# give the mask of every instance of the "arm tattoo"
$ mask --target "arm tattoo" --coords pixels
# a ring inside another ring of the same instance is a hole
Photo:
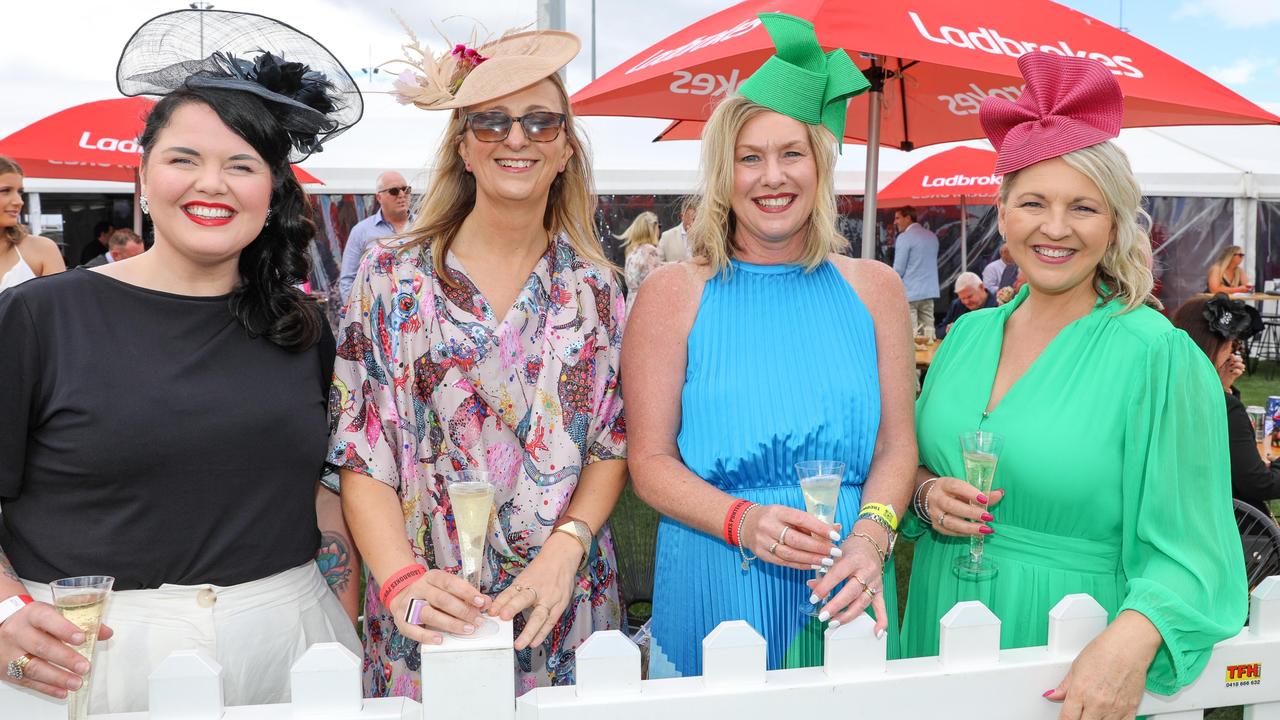
[[[322,574],[333,592],[340,593],[344,591],[349,584],[352,573],[350,557],[348,551],[349,541],[341,534],[329,532],[322,532],[320,546],[316,557],[316,561]]]
[[[0,576],[12,580],[20,583],[20,579],[2,548],[0,548]]]

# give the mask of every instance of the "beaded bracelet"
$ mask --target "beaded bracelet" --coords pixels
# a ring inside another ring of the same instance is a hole
[[[929,513],[929,498],[939,478],[935,477],[925,481],[916,490],[913,496],[913,510],[920,520],[926,524],[932,526],[933,521]],[[928,486],[927,490],[924,489]]]
[[[753,554],[749,556],[745,544],[741,542],[741,531],[744,525],[747,514],[758,506],[753,503],[748,503],[747,507],[744,508],[740,516],[735,534],[735,538],[738,542],[739,553],[742,559],[741,566],[743,571],[748,570],[751,562],[759,557]]]
[[[426,570],[416,562],[395,572],[382,584],[379,597],[383,606],[389,608],[391,601],[402,591],[419,578],[426,575]]]

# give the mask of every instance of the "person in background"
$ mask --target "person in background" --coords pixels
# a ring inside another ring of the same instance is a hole
[[[31,235],[20,221],[21,211],[25,203],[23,196],[23,170],[14,160],[0,156],[0,293],[31,279],[61,272],[66,269],[60,250],[53,241],[42,236]]]
[[[982,281],[988,292],[992,295],[997,295],[1002,288],[1012,287],[1017,277],[1018,269],[1011,259],[1007,244],[1002,242],[999,248],[997,258],[985,266],[982,273]]]
[[[117,84],[125,95],[164,95],[149,113],[139,140],[141,206],[154,223],[156,243],[142,255],[31,282],[0,294],[0,377],[8,379],[0,407],[0,601],[17,597],[21,608],[0,622],[0,658],[5,681],[58,698],[79,687],[92,666],[88,711],[93,715],[146,711],[149,675],[172,651],[200,649],[225,668],[220,682],[228,706],[288,702],[291,665],[315,642],[337,642],[359,652],[353,619],[330,589],[355,588],[346,554],[331,547],[334,536],[351,546],[341,523],[320,528],[316,515],[340,500],[319,485],[325,464],[326,404],[335,342],[315,302],[292,287],[306,274],[314,228],[309,201],[290,168],[359,118],[361,105],[356,84],[332,55],[309,36],[267,17],[227,12],[181,10],[150,19],[129,39],[117,69]],[[81,643],[84,635],[50,605],[49,581],[83,575],[110,575],[116,579],[92,665],[65,643]],[[102,372],[103,349],[130,357]]]
[[[1250,292],[1253,288],[1242,265],[1245,255],[1243,249],[1237,246],[1228,246],[1218,253],[1208,271],[1207,284],[1207,292],[1213,294],[1221,293],[1229,294]]]
[[[898,510],[905,509],[916,458],[911,438],[912,354],[902,282],[885,263],[843,256],[847,242],[837,231],[833,170],[844,128],[846,102],[869,87],[844,49],[824,53],[810,22],[782,13],[760,13],[777,53],[712,111],[702,138],[702,196],[690,234],[695,260],[661,267],[649,277],[628,322],[623,351],[632,480],[638,496],[661,513],[655,562],[650,678],[702,674],[702,641],[721,621],[745,619],[766,638],[768,669],[821,665],[825,631],[874,610],[876,632],[896,657],[896,597],[891,555]],[[831,524],[806,511],[795,463],[829,459],[845,463]],[[794,90],[791,77],[813,78],[807,93]],[[813,618],[800,612],[807,603],[815,606]],[[815,578],[814,567],[830,569]]]
[[[925,228],[917,222],[917,211],[910,205],[895,210],[894,223],[898,233],[895,243],[893,268],[902,279],[906,289],[913,334],[917,337],[928,337],[934,334],[934,304],[939,295],[939,286],[937,262],[938,252],[938,240],[935,234]]]
[[[375,195],[379,208],[375,213],[356,224],[351,231],[343,251],[339,281],[339,290],[343,304],[346,303],[359,266],[370,245],[381,239],[402,233],[411,221],[410,208],[412,191],[402,175],[395,171],[385,171],[379,175],[376,181]]]
[[[947,314],[936,328],[936,335],[937,339],[943,339],[950,330],[952,325],[963,315],[971,311],[983,308],[992,308],[997,306],[994,294],[988,291],[981,279],[973,272],[964,272],[957,277],[954,286],[957,297],[952,302]]]
[[[1224,392],[1226,407],[1226,421],[1229,442],[1232,496],[1256,507],[1265,514],[1270,514],[1269,501],[1280,498],[1280,458],[1265,463],[1258,451],[1255,429],[1233,383],[1246,371],[1238,347],[1262,329],[1261,317],[1255,308],[1241,301],[1231,300],[1224,294],[1219,294],[1211,299],[1195,298],[1184,303],[1173,314],[1173,324],[1185,331],[1210,360],[1216,369]]]
[[[145,249],[143,241],[133,230],[126,228],[120,228],[113,231],[108,242],[107,252],[98,256],[87,263],[83,267],[92,268],[101,266],[141,254]]]
[[[1001,287],[995,295],[996,305],[1003,305],[1011,301],[1028,281],[1026,273],[1019,269],[1011,286]]]
[[[93,234],[93,239],[86,243],[82,248],[78,265],[83,266],[93,259],[104,254],[107,250],[109,240],[114,229],[111,223],[107,221],[99,221],[94,225]]]
[[[903,632],[905,656],[932,656],[939,651],[939,620],[959,601],[980,600],[999,618],[1002,649],[1045,645],[1050,611],[1066,594],[1087,593],[1105,609],[1111,623],[1079,653],[1055,687],[1017,689],[1061,704],[1060,718],[1132,718],[1145,690],[1169,696],[1198,679],[1215,644],[1240,632],[1248,606],[1243,556],[1231,504],[1226,421],[1219,380],[1202,352],[1161,314],[1152,291],[1151,248],[1140,188],[1123,151],[1109,140],[1119,135],[1124,109],[1121,87],[1109,69],[1097,61],[1035,51],[1017,58],[1027,88],[1016,102],[987,96],[978,116],[998,155],[993,172],[1004,175],[997,197],[998,226],[1028,284],[999,309],[966,314],[954,325],[931,366],[915,412],[921,464],[913,506],[917,541]],[[990,493],[966,483],[960,435],[977,430],[1004,437]],[[998,567],[995,577],[965,576],[955,563],[966,564],[974,536],[986,536],[984,561]]]
[[[448,111],[447,127],[434,159],[431,181],[413,224],[400,239],[373,247],[358,271],[342,321],[331,403],[330,463],[340,468],[343,508],[369,572],[365,608],[365,695],[420,697],[419,643],[441,643],[443,633],[473,633],[482,611],[514,622],[517,691],[574,682],[575,651],[593,632],[621,626],[616,560],[607,520],[624,486],[626,436],[618,372],[625,301],[593,230],[596,206],[590,159],[558,71],[576,56],[581,42],[568,32],[510,32],[482,46],[435,55],[412,39],[410,68],[396,83],[397,99],[423,109]],[[448,477],[463,469],[488,470],[494,481],[496,515],[478,588],[464,581]],[[412,600],[429,602],[419,619],[405,618]]]
[[[680,224],[663,232],[659,244],[662,260],[666,262],[678,262],[690,259],[691,255],[688,239],[688,232],[695,219],[697,202],[695,198],[686,198],[682,204],[680,216],[681,220]]]
[[[629,316],[641,284],[651,271],[662,263],[662,257],[658,248],[658,219],[655,213],[645,211],[636,217],[626,231],[614,237],[622,242],[624,253],[624,277],[628,290],[626,309]]]

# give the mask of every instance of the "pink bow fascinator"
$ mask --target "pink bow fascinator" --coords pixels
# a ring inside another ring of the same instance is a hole
[[[1113,74],[1100,62],[1078,57],[1067,57],[1036,51],[1019,56],[1017,63],[1025,81],[1025,89],[1016,102],[992,96],[985,97],[980,107],[979,117],[985,133],[998,153],[994,173],[1004,174],[1114,138],[1120,133],[1123,115],[1123,94]]]

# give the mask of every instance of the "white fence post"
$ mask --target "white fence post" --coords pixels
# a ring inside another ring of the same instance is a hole
[[[172,653],[156,667],[149,677],[149,720],[219,720],[224,714],[224,699],[221,679],[222,669],[218,663],[199,650],[183,650]]]
[[[446,634],[441,645],[421,645],[422,706],[432,718],[481,718],[496,720],[513,720],[515,711],[515,676],[513,653],[513,622],[489,619],[498,624],[498,631],[491,636],[474,638],[456,638]]]
[[[1107,623],[1107,612],[1097,601],[1087,594],[1072,594],[1064,597],[1049,613],[1048,646],[1050,655],[1056,658],[1073,659],[1094,639],[1105,630]]]
[[[339,714],[358,715],[364,703],[360,659],[339,642],[314,644],[291,668],[291,691],[292,713],[298,718]]]
[[[623,696],[640,694],[641,688],[641,656],[639,648],[619,630],[595,632],[576,649],[576,693],[578,697]]]
[[[711,688],[764,684],[766,679],[767,655],[767,643],[761,635],[744,620],[722,621],[703,641],[703,682],[706,687]]]
[[[883,674],[886,668],[887,635],[877,639],[874,632],[875,620],[864,613],[851,622],[833,629],[828,628],[824,634],[824,668],[827,676],[834,679],[843,679],[868,675]]]
[[[1260,638],[1280,636],[1280,576],[1272,576],[1265,579],[1255,588],[1250,599],[1250,615],[1248,633],[1251,637]],[[1244,708],[1243,720],[1280,720],[1280,702],[1252,704]]]
[[[998,663],[999,658],[1000,630],[1001,622],[985,605],[978,601],[959,602],[941,618],[940,625],[940,657],[942,665],[948,669]]]

